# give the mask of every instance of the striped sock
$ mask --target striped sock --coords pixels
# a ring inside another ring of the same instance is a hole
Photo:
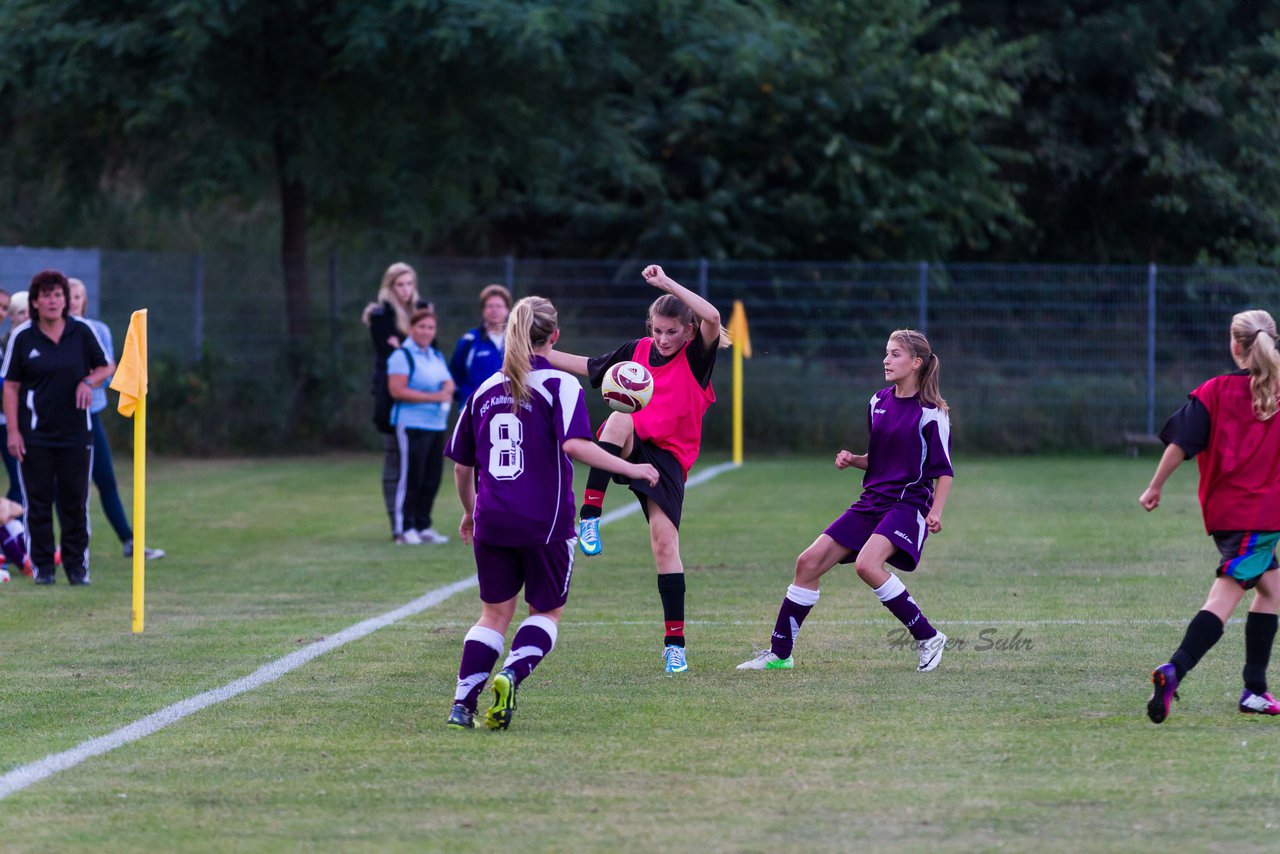
[[[478,698],[495,664],[502,653],[504,645],[504,637],[494,630],[474,624],[466,633],[455,694],[455,703],[459,703],[475,714]]]
[[[792,655],[795,641],[801,625],[819,599],[819,591],[800,587],[793,584],[789,586],[787,593],[782,602],[771,639],[771,651],[780,659],[786,659]]]
[[[531,615],[522,622],[513,639],[510,651],[502,669],[509,669],[514,672],[517,685],[553,650],[558,634],[557,622],[543,615]]]

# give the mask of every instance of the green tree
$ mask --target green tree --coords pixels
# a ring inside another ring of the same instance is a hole
[[[1030,39],[1036,46],[1017,82],[1023,104],[992,138],[1029,156],[1006,169],[1006,178],[1026,188],[1021,201],[1033,228],[1003,243],[999,253],[1005,258],[1140,263],[1148,260],[1177,263],[1207,260],[1276,264],[1278,200],[1275,163],[1280,155],[1280,138],[1275,133],[1278,57],[1271,34],[1280,26],[1280,7],[1273,3],[1148,0],[1119,3],[1070,0],[1025,3],[965,2],[961,27],[998,30],[1003,40]]]
[[[997,45],[991,32],[947,39],[942,25],[956,8],[935,9],[922,0],[797,1],[754,7],[743,4],[655,4],[604,21],[601,38],[580,46],[590,60],[562,70],[576,84],[570,99],[553,90],[538,109],[554,115],[564,103],[578,125],[596,130],[587,147],[570,143],[537,181],[503,180],[505,203],[481,212],[481,218],[461,221],[452,234],[457,246],[478,247],[493,233],[503,233],[507,251],[567,255],[864,259],[942,257],[960,246],[976,251],[1022,225],[1015,190],[1001,175],[1001,164],[1018,156],[986,142],[987,130],[1011,116],[1018,93],[1004,78],[1015,76],[1025,45]]]
[[[958,248],[976,251],[1021,223],[1013,190],[999,170],[1013,155],[985,142],[987,128],[1013,111],[1018,93],[1002,81],[1018,66],[1020,46],[1001,46],[987,33],[949,37],[944,25],[955,10],[916,0],[634,2],[618,0],[407,0],[379,7],[352,0],[279,0],[273,3],[139,0],[104,5],[86,0],[0,0],[0,119],[1,187],[19,212],[38,211],[50,222],[102,215],[95,200],[137,196],[154,212],[207,211],[214,229],[229,209],[259,210],[263,198],[278,204],[285,301],[291,339],[306,340],[310,321],[306,259],[314,228],[332,245],[408,244],[420,250],[544,255],[823,258],[942,257]]]

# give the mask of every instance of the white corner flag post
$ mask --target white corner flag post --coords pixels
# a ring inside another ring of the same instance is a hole
[[[733,464],[740,466],[743,462],[743,358],[751,358],[752,354],[747,320],[744,306],[741,300],[735,300],[728,328],[732,339],[733,355],[733,383],[734,391],[732,417],[733,449]]]
[[[110,387],[120,393],[118,410],[122,415],[134,418],[133,490],[134,527],[132,617],[132,632],[139,633],[143,632],[145,619],[146,480],[146,404],[148,378],[147,369],[147,309],[141,309],[132,314],[126,336],[123,351]]]

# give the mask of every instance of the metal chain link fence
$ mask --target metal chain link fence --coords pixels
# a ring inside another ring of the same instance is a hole
[[[973,265],[710,262],[658,260],[672,277],[711,300],[727,323],[735,299],[745,304],[754,355],[745,365],[744,416],[747,455],[859,448],[865,444],[865,402],[883,383],[880,361],[888,334],[903,326],[925,330],[942,362],[941,389],[951,406],[955,444],[967,450],[1030,452],[1121,447],[1126,434],[1149,434],[1205,378],[1232,368],[1227,346],[1229,318],[1243,308],[1272,308],[1280,294],[1280,272],[1266,269]],[[271,255],[89,252],[99,266],[79,273],[91,287],[91,306],[121,340],[132,310],[148,308],[152,359],[151,437],[157,450],[196,454],[376,447],[370,417],[371,344],[360,311],[375,298],[382,273],[394,261],[410,262],[440,318],[437,345],[449,356],[459,335],[479,322],[478,292],[490,282],[506,284],[517,297],[535,294],[550,298],[561,312],[561,350],[592,356],[644,335],[647,306],[659,294],[640,278],[641,262],[451,258],[348,254],[316,259],[309,265],[312,335],[302,346],[291,347],[287,332],[280,258]],[[720,403],[707,414],[705,446],[722,451],[730,446],[731,355],[724,351],[715,376]],[[51,260],[28,256],[25,267],[0,251],[0,287],[25,289],[30,265]],[[587,395],[597,420],[606,412],[597,395]],[[81,250],[66,265],[93,266]]]

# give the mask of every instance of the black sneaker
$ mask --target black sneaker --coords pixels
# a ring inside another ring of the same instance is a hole
[[[487,710],[484,721],[487,728],[497,730],[504,730],[508,728],[516,708],[516,693],[517,685],[514,672],[510,669],[503,669],[494,678],[492,685],[494,696],[494,705]]]
[[[69,585],[74,586],[90,586],[91,582],[89,578],[85,577],[87,578],[79,579],[69,580]]]
[[[455,703],[452,708],[446,722],[446,726],[451,729],[469,729],[474,728],[474,713],[470,711],[463,705],[459,703]]]
[[[56,582],[56,577],[53,573],[47,574],[37,573],[36,572],[34,579],[34,583],[38,585],[54,585]]]
[[[1159,724],[1166,720],[1169,714],[1172,699],[1180,699],[1177,690],[1179,683],[1174,666],[1170,662],[1157,667],[1152,675],[1153,691],[1147,706],[1147,713],[1150,720],[1154,723]]]

